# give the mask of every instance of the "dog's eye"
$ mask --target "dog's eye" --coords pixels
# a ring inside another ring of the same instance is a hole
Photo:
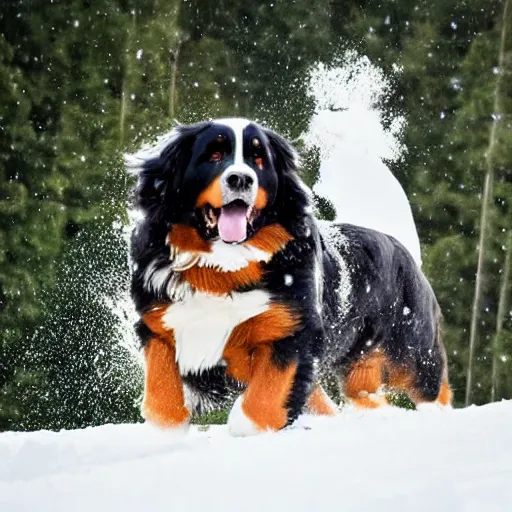
[[[220,151],[216,151],[211,155],[210,160],[212,162],[218,162],[222,160],[223,156],[223,155]]]
[[[261,157],[256,157],[254,160],[255,163],[260,170],[264,169],[263,168],[263,158]]]

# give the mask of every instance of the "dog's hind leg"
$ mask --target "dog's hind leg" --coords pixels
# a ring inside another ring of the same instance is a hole
[[[350,366],[345,379],[341,384],[345,395],[356,407],[363,408],[376,408],[388,404],[386,398],[379,394],[380,388],[385,383],[383,379],[386,359],[383,353],[377,350],[362,356],[358,359]]]
[[[306,409],[310,414],[319,415],[332,416],[336,415],[337,408],[336,405],[327,394],[320,384],[317,384],[313,389],[308,398],[306,405]]]
[[[424,404],[434,404],[442,407],[451,406],[452,400],[452,392],[448,380],[448,376],[446,360],[443,349],[439,351],[438,347],[433,349],[424,351],[418,351],[413,358],[409,361],[398,364],[390,363],[388,371],[388,387],[406,392],[415,405],[420,407]]]
[[[387,373],[387,383],[390,388],[405,391],[417,407],[426,404],[431,404],[441,407],[450,407],[452,400],[452,393],[448,379],[448,370],[446,353],[442,340],[442,318],[436,303],[433,303],[430,308],[416,304],[410,308],[403,322],[397,324],[398,330],[394,336],[394,343],[388,343],[385,348],[388,354]],[[412,303],[411,297],[408,303]]]

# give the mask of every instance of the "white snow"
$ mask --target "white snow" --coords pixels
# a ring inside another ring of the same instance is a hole
[[[227,423],[228,430],[231,435],[235,437],[246,437],[260,434],[259,433],[257,426],[245,413],[242,407],[243,405],[243,395],[239,395],[234,403],[229,415]]]
[[[294,428],[278,433],[270,433],[248,438],[231,438],[226,426],[212,426],[205,432],[193,427],[185,434],[172,434],[153,429],[146,424],[106,426],[74,431],[0,434],[0,510],[8,512],[28,511],[79,512],[162,510],[181,511],[298,511],[329,510],[430,511],[508,511],[512,502],[512,400],[485,406],[456,410],[419,412],[387,408],[363,413],[347,409],[334,418],[302,417]]]
[[[318,147],[321,156],[320,178],[314,189],[315,193],[330,200],[336,208],[336,220],[377,230],[394,236],[409,250],[417,263],[421,266],[421,253],[419,239],[408,198],[400,183],[382,160],[396,161],[406,152],[401,138],[406,119],[399,115],[394,116],[388,113],[389,127],[385,129],[383,123],[385,115],[379,104],[388,96],[392,85],[380,69],[371,63],[368,58],[359,56],[354,51],[347,51],[338,66],[330,67],[318,63],[310,72],[310,91],[317,105],[308,130],[303,136],[308,148]]]

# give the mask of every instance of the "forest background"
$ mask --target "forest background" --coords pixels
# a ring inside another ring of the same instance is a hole
[[[444,334],[456,406],[512,398],[512,312],[509,298],[512,242],[512,16],[512,0],[378,0],[274,0],[266,3],[237,0],[1,0],[0,19],[0,430],[19,430],[73,428],[110,422],[138,421],[142,373],[123,334],[133,319],[121,308],[128,277],[125,230],[128,181],[124,173],[122,155],[170,128],[174,119],[186,123],[222,116],[243,116],[256,119],[293,140],[306,131],[315,108],[306,81],[310,68],[318,62],[337,63],[347,48],[366,56],[392,80],[392,93],[381,108],[406,117],[404,140],[407,151],[400,160],[389,164],[408,194],[422,244],[423,267],[436,292],[444,314]],[[318,158],[310,151],[305,156],[304,178],[311,186],[318,177]],[[319,212],[328,217],[333,212],[319,199]]]

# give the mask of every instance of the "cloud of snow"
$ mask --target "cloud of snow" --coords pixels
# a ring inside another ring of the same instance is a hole
[[[113,297],[108,293],[103,293],[101,297],[105,305],[113,314],[117,321],[116,330],[118,335],[117,339],[119,344],[130,356],[134,360],[142,365],[142,357],[139,347],[140,343],[136,334],[134,327],[139,318],[134,305],[130,292],[129,274],[123,274],[123,279],[117,296]],[[137,212],[129,208],[128,213],[129,222],[126,226],[118,222],[113,223],[113,229],[120,233],[123,248],[126,252],[128,266],[132,265],[129,255],[130,236],[136,221]]]
[[[406,151],[402,138],[406,118],[385,111],[382,105],[392,91],[392,84],[381,69],[371,63],[369,59],[352,51],[347,51],[336,65],[329,66],[318,62],[310,71],[310,93],[315,98],[316,108],[308,130],[303,136],[307,147],[319,149],[321,158],[320,179],[314,187],[315,193],[330,200],[336,208],[337,221],[355,224],[381,231],[394,236],[405,245],[420,265],[421,259],[419,240],[408,199],[402,187],[382,160],[398,161]]]
[[[339,147],[340,141],[345,145],[354,146],[364,151],[370,151],[375,156],[391,160],[399,159],[405,148],[401,140],[406,118],[402,116],[393,117],[387,129],[383,125],[386,115],[379,106],[391,92],[391,83],[381,69],[372,64],[368,58],[353,51],[347,51],[337,66],[333,67],[320,63],[316,64],[310,72],[310,91],[316,101],[316,109],[307,134],[307,142],[318,147],[323,158],[329,158]]]

